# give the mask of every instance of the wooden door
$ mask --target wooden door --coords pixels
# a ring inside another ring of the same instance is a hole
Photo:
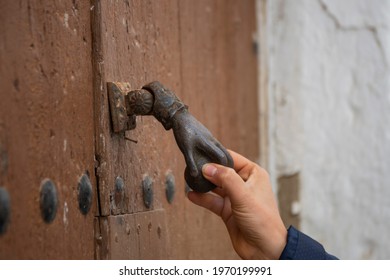
[[[0,10],[0,101],[0,186],[3,190],[3,199],[8,193],[8,218],[3,219],[3,231],[0,235],[0,259],[89,259],[94,257],[94,231],[93,220],[97,210],[95,200],[97,196],[93,187],[92,207],[85,216],[78,208],[78,185],[81,177],[85,174],[89,174],[91,186],[96,186],[94,171],[94,139],[93,96],[91,54],[90,5],[84,1],[1,1]],[[45,221],[41,212],[41,185],[49,180],[56,191],[57,206],[49,208],[51,215]]]
[[[253,159],[258,159],[258,149],[256,56],[253,39],[255,28],[254,1],[96,1],[94,7],[94,78],[96,125],[96,151],[99,162],[98,179],[101,216],[98,220],[102,240],[99,257],[104,258],[173,258],[185,259],[236,258],[225,229],[220,219],[192,204],[185,198],[185,184],[183,175],[185,162],[175,142],[171,131],[167,131],[152,117],[142,117],[138,119],[136,129],[127,132],[125,136],[138,142],[127,141],[124,136],[112,133],[110,126],[106,82],[127,81],[135,90],[152,81],[158,80],[171,89],[189,106],[190,112],[209,128],[215,136],[227,147],[238,151]],[[141,185],[147,175],[153,180],[154,201],[150,209],[144,206]],[[175,195],[172,203],[168,203],[165,195],[166,179],[171,173],[175,180]],[[117,194],[115,184],[119,176],[124,182],[124,192]]]
[[[137,117],[137,128],[120,135],[112,132],[106,82],[128,82],[135,90],[152,81],[158,80],[176,93],[198,120],[202,122],[225,147],[235,150],[256,161],[259,156],[256,56],[257,49],[254,41],[255,25],[255,1],[214,0],[108,1],[84,1],[70,0],[52,4],[35,1],[7,1],[1,4],[0,37],[1,76],[0,149],[1,162],[0,186],[9,194],[11,214],[5,232],[0,235],[0,258],[90,258],[113,259],[224,259],[236,258],[224,226],[218,217],[190,203],[185,197],[184,160],[175,142],[171,131],[165,131],[161,124],[151,116]],[[42,221],[39,204],[41,182],[50,178],[57,188],[58,206],[55,219],[49,223]],[[93,195],[91,209],[86,215],[79,208],[79,181],[84,174],[89,174]],[[141,184],[148,177],[153,183],[153,200],[150,207],[145,207]],[[167,178],[174,191],[173,201],[168,202],[166,195]]]

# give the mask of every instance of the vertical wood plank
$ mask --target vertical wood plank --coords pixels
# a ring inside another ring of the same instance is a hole
[[[122,135],[112,133],[110,126],[106,82],[111,81],[127,81],[134,88],[139,88],[150,81],[158,80],[170,88],[190,107],[190,111],[227,147],[238,151],[254,160],[258,160],[257,91],[256,62],[252,36],[255,31],[254,1],[132,1],[94,1],[94,72],[96,147],[97,158],[99,162],[98,173],[101,215],[107,216],[109,235],[107,257],[152,258],[149,248],[160,248],[163,244],[143,235],[138,246],[130,242],[127,250],[117,244],[111,229],[123,226],[115,222],[119,216],[136,215],[140,225],[148,224],[158,217],[157,213],[163,209],[167,226],[160,233],[170,238],[166,242],[166,257],[176,259],[201,258],[237,258],[223,224],[218,217],[190,203],[185,197],[183,172],[185,167],[183,158],[175,142],[171,131],[166,132],[158,122],[151,117],[138,118],[137,128]],[[141,180],[146,173],[154,180],[155,199],[151,210],[145,207],[142,200]],[[125,181],[125,202],[122,210],[111,204],[114,190],[114,180],[120,175]],[[173,203],[169,204],[165,197],[165,175],[170,172],[175,176],[176,192]],[[138,140],[137,144],[125,140],[123,136]]]
[[[256,68],[257,59],[254,47],[253,36],[256,31],[254,1],[191,1],[179,1],[180,9],[181,52],[182,66],[182,89],[183,95],[190,105],[191,112],[227,147],[240,153],[253,160],[257,161],[259,156],[258,141],[257,75]],[[187,225],[187,231],[191,232],[191,236],[187,241],[188,247],[197,249],[190,252],[190,258],[236,258],[225,229],[220,220],[207,212],[190,205],[185,205],[186,221],[193,221]],[[214,236],[218,236],[217,243]]]
[[[166,235],[168,231],[176,236],[172,245],[166,252],[167,257],[178,258],[185,258],[186,253],[182,248],[185,241],[183,204],[187,203],[184,190],[184,162],[183,157],[176,145],[171,131],[166,132],[161,125],[152,117],[146,117],[138,118],[137,128],[126,133],[127,138],[138,140],[137,144],[125,140],[123,135],[115,135],[111,133],[108,105],[105,85],[106,81],[128,81],[134,88],[138,88],[151,81],[158,80],[167,85],[181,98],[180,81],[180,63],[178,17],[178,7],[176,1],[158,1],[153,2],[139,1],[95,1],[94,6],[94,62],[95,76],[94,80],[96,117],[96,149],[99,162],[98,172],[101,212],[102,216],[141,212],[164,208],[169,217],[169,227],[164,227],[160,235]],[[109,199],[113,196],[114,181],[117,176],[121,176],[125,183],[125,205],[123,209],[113,209]],[[141,188],[142,178],[147,173],[154,181],[154,198],[152,210],[147,209],[143,203]],[[176,192],[173,204],[167,203],[165,196],[165,175],[171,173],[175,176],[176,184]],[[148,257],[143,251],[138,256]],[[130,251],[128,257],[134,257]],[[112,256],[116,255],[111,249]]]
[[[255,43],[256,27],[255,2],[250,0],[242,1],[227,1],[223,0],[215,1],[203,0],[197,1],[186,0],[179,1],[180,9],[181,50],[182,64],[182,92],[194,115],[210,129],[218,139],[228,147],[241,153],[253,160],[258,160],[259,153],[258,132],[257,64],[257,51]]]
[[[85,172],[89,172],[92,184],[95,187],[94,172],[94,144],[92,93],[92,85],[90,13],[89,3],[82,1],[8,1],[1,2],[0,11],[0,141],[7,159],[7,167],[0,175],[0,185],[8,190],[11,200],[11,217],[7,232],[0,236],[0,258],[15,259],[75,259],[94,258],[93,217],[96,212],[95,202],[87,216],[82,215],[78,208],[78,180]],[[58,207],[56,217],[51,224],[45,224],[41,217],[39,203],[40,184],[44,178],[49,178],[56,184],[58,196]]]
[[[118,135],[111,132],[106,86],[107,81],[127,81],[136,89],[153,80],[159,80],[163,83],[168,85],[180,95],[179,81],[180,73],[180,65],[178,33],[177,8],[176,2],[170,1],[147,2],[143,1],[96,1],[94,8],[95,13],[94,26],[95,42],[94,53],[95,85],[96,103],[96,123],[97,153],[100,164],[98,171],[100,193],[101,215],[106,216],[111,214],[110,197],[113,193],[115,177],[120,176],[125,180],[125,206],[121,213],[132,213],[146,210],[142,200],[141,183],[144,174],[151,176],[155,182],[156,200],[154,204],[154,208],[161,208],[163,202],[158,198],[163,197],[164,180],[165,172],[176,167],[176,162],[182,158],[176,147],[171,131],[167,133],[159,123],[151,117],[139,117],[137,128],[126,133],[127,138],[138,140],[138,144],[125,140],[124,135]]]

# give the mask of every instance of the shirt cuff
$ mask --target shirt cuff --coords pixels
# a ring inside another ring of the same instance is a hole
[[[292,226],[289,226],[288,232],[287,243],[280,257],[280,260],[324,260],[337,259],[337,258],[327,253],[324,249],[322,245],[313,239],[301,232],[296,229]]]

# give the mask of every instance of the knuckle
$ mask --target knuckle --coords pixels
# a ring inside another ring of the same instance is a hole
[[[234,169],[230,168],[226,168],[226,173],[227,173],[229,177],[231,177],[235,175],[236,175],[236,173]]]
[[[269,179],[269,173],[263,168],[258,165],[255,165],[255,173],[262,178],[267,179]]]
[[[224,180],[228,180],[237,173],[231,168],[224,168],[220,175],[221,180],[226,181]]]

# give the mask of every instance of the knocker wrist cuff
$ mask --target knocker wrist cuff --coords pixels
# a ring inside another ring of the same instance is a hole
[[[184,109],[188,109],[188,106],[183,103],[173,92],[166,88],[160,83],[156,81],[148,84],[142,87],[152,93],[154,97],[153,111],[152,112],[154,116],[157,120],[161,122],[165,129],[167,130],[171,129],[173,125],[172,122],[172,117],[179,111]]]

